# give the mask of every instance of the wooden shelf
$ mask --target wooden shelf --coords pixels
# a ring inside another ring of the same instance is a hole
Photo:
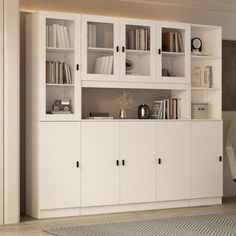
[[[48,52],[52,52],[59,53],[57,52],[64,53],[70,53],[74,52],[74,48],[61,48],[47,47],[46,50]]]

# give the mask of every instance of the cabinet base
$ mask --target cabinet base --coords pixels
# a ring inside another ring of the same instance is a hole
[[[117,205],[107,206],[85,207],[80,208],[60,209],[40,210],[37,215],[32,217],[34,217],[39,219],[52,218],[61,217],[90,215],[101,214],[113,213],[124,212],[135,211],[152,210],[163,209],[174,208],[189,207],[200,206],[215,205],[222,204],[222,198],[220,197],[218,198],[211,198],[197,199],[183,200],[175,201],[157,202],[147,203],[131,204]]]

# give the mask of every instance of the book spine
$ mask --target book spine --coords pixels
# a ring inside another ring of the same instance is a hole
[[[56,24],[53,24],[53,36],[52,37],[53,41],[53,45],[51,46],[56,47],[57,47],[57,28],[56,30],[57,26]]]
[[[65,41],[66,48],[70,48],[69,37],[68,29],[65,25],[63,28],[64,31]]]
[[[49,47],[49,25],[46,25],[46,47]]]
[[[92,26],[92,43],[93,47],[96,47],[97,46],[96,37],[96,26],[94,23]]]
[[[60,25],[58,25],[60,34],[61,35],[61,39],[62,45],[61,46],[62,48],[66,48],[66,45],[64,31],[64,26]]]

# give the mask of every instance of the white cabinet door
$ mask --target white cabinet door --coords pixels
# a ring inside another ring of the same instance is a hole
[[[146,202],[155,201],[155,134],[155,123],[147,121],[137,122],[125,122],[120,123],[120,157],[121,161],[120,178],[120,203],[129,203]]]
[[[223,175],[222,144],[222,122],[220,121],[218,122],[192,122],[191,127],[191,198],[222,197],[223,178],[222,173]]]
[[[119,75],[119,56],[120,52],[119,39],[119,19],[114,17],[110,17],[90,15],[82,15],[82,58],[83,62],[82,71],[82,75],[83,80],[94,80],[113,81],[118,79]]]
[[[38,151],[39,155],[38,157],[39,179],[39,206],[40,210],[79,207],[80,205],[80,170],[77,166],[77,162],[80,161],[80,123],[74,122],[41,122],[39,125],[39,147]]]
[[[38,18],[33,17],[33,21],[38,22],[38,24],[32,25],[31,27],[32,32],[28,32],[33,34],[32,45],[30,44],[31,49],[29,49],[29,57],[32,56],[29,61],[29,69],[35,74],[32,88],[35,89],[33,99],[37,94],[39,97],[38,101],[39,109],[40,121],[78,121],[81,115],[80,112],[80,97],[78,92],[80,88],[80,72],[78,67],[80,63],[80,16],[75,14],[71,14],[52,12],[38,12]],[[70,113],[61,114],[53,113],[53,106],[58,99],[69,99],[70,103],[69,109]],[[55,30],[54,28],[64,30],[67,37],[61,37],[59,41],[56,36],[54,43],[50,41],[51,37],[51,27]],[[67,76],[61,78],[59,75],[59,69],[63,71],[67,68],[70,73],[66,73]],[[35,65],[35,58],[39,58],[39,64]],[[53,69],[54,73],[52,76],[49,72],[49,69]]]
[[[121,50],[120,71],[121,75],[119,79],[127,81],[139,81],[137,82],[154,81],[155,79],[154,73],[155,71],[155,35],[156,37],[155,21],[122,18],[120,21],[120,32]]]
[[[157,168],[157,201],[164,201],[186,199],[190,198],[190,122],[161,122],[157,124]]]
[[[82,122],[81,133],[81,159],[82,157],[81,166],[82,173],[81,180],[81,206],[94,206],[105,205],[118,204],[119,200],[119,167],[116,162],[119,160],[119,122],[106,122],[100,121],[98,122]]]

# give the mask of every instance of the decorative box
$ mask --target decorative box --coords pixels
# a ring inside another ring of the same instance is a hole
[[[191,110],[192,119],[207,119],[208,117],[209,104],[207,103],[192,103]]]

